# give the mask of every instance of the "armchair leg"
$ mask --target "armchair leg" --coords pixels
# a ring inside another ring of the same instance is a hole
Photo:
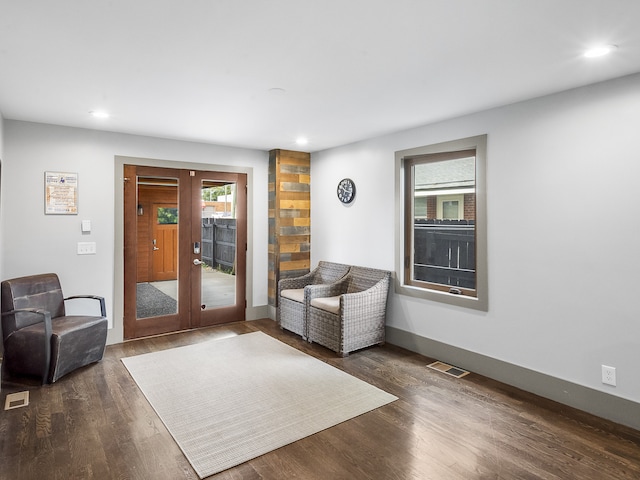
[[[42,386],[47,385],[49,382],[50,359],[50,353],[47,354],[49,355],[46,359],[44,363],[42,377],[41,382]]]
[[[52,337],[51,316],[50,312],[44,310],[44,333],[45,331],[44,340],[44,362],[42,380],[42,385],[46,385],[49,380],[49,374],[51,358],[51,341]]]

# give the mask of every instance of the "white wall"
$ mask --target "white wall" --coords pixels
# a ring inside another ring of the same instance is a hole
[[[121,285],[122,279],[114,278],[114,266],[122,262],[122,251],[115,239],[115,156],[137,157],[179,162],[203,164],[203,168],[222,165],[250,170],[249,214],[251,218],[248,259],[248,277],[253,281],[248,287],[248,307],[263,307],[267,313],[267,257],[268,229],[267,184],[268,156],[267,152],[96,131],[16,121],[5,120],[4,155],[2,168],[1,259],[3,266],[2,279],[51,271],[59,274],[65,295],[88,293],[105,296],[109,316],[113,323],[109,342],[122,341],[122,304],[114,305],[115,298],[121,303],[121,292],[114,292],[114,285]],[[44,215],[44,171],[77,172],[79,177],[79,215]],[[97,243],[97,254],[82,256],[75,254],[78,241],[91,241]],[[81,222],[84,218],[92,221],[92,231],[88,236],[81,233]]]
[[[328,260],[394,270],[395,254],[394,234],[399,222],[394,207],[394,151],[488,133],[487,151],[489,312],[480,312],[393,294],[387,322],[392,327],[640,403],[640,308],[636,297],[640,288],[640,253],[638,249],[640,209],[638,130],[640,123],[640,76],[636,75],[431,125],[314,154],[312,158],[312,263]],[[357,184],[357,200],[349,207],[341,206],[335,195],[336,185],[342,177],[351,177]],[[617,367],[617,388],[601,384],[601,364]]]

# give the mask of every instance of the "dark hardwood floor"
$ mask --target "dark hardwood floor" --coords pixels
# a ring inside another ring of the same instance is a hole
[[[342,359],[320,346],[307,344],[294,334],[281,331],[273,321],[265,319],[139,340],[108,347],[103,361],[65,376],[54,385],[40,387],[3,376],[2,407],[6,393],[30,390],[30,405],[0,413],[0,479],[28,479],[194,479],[198,477],[120,361],[122,357],[191,344],[229,335],[262,331],[399,397],[395,402],[209,478],[222,480],[281,479],[422,479],[640,479],[640,433],[474,374],[458,380],[425,367],[432,360],[390,345],[367,349]]]

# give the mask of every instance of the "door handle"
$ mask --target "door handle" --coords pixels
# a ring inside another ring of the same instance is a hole
[[[155,251],[159,250],[159,247],[156,246],[157,241],[155,240],[157,239],[153,239],[152,243],[153,245],[153,251]]]
[[[153,251],[155,251],[159,250],[159,248],[155,246],[153,247]]]
[[[196,259],[193,260],[193,264],[197,266],[201,265],[202,264],[204,263],[200,260],[196,258]]]

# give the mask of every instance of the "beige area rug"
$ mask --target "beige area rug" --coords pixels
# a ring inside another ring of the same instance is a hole
[[[122,359],[123,363],[180,447],[200,478],[212,475],[396,400],[396,397],[260,332],[236,336]]]

